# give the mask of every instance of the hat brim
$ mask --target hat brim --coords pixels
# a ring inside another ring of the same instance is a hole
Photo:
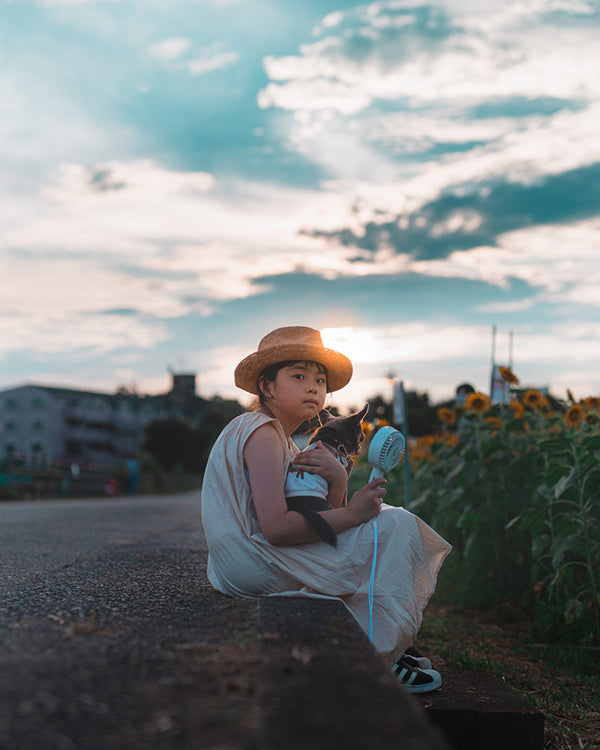
[[[328,392],[336,391],[344,387],[351,379],[353,372],[352,362],[344,355],[334,350],[323,347],[307,344],[283,344],[271,347],[264,351],[258,351],[250,355],[241,361],[236,368],[234,377],[236,386],[255,395],[259,394],[257,383],[258,377],[266,368],[278,363],[288,361],[313,361],[323,365],[327,370],[327,384]]]

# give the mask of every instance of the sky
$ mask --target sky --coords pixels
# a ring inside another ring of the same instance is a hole
[[[356,366],[352,383],[332,398],[343,410],[390,391],[390,374],[437,402],[452,397],[456,385],[467,380],[478,390],[489,391],[490,361],[511,365],[524,386],[545,387],[561,398],[569,387],[578,399],[600,394],[600,4],[595,0],[384,0],[368,3],[313,0],[0,0],[0,389],[33,383],[113,392],[123,385],[147,394],[167,391],[171,372],[197,372],[199,396],[248,399],[233,383],[233,368],[269,330],[288,324],[320,328],[326,344],[347,354]]]

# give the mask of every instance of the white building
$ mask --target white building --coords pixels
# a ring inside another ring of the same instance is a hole
[[[128,393],[110,394],[37,385],[25,385],[0,392],[0,461],[9,458],[20,458],[28,462],[75,460],[107,465],[140,451],[144,443],[146,426],[154,420],[185,413],[187,405],[181,394],[181,382],[186,384],[188,401],[200,401],[190,385],[192,376],[173,375],[173,391],[161,396],[144,396]]]

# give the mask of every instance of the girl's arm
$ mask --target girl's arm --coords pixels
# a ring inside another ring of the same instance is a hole
[[[296,455],[293,460],[294,466],[299,469],[319,475],[327,481],[328,487],[327,501],[335,508],[340,507],[346,504],[348,477],[346,469],[334,455],[323,445],[321,441],[317,441],[316,447],[302,452]]]
[[[304,543],[317,540],[318,536],[299,513],[288,510],[284,492],[285,454],[281,439],[276,430],[270,423],[258,428],[247,441],[244,450],[244,458],[249,474],[254,506],[263,534],[271,544],[281,546]],[[339,533],[369,520],[379,512],[383,496],[385,492],[381,485],[386,481],[382,479],[376,479],[354,494],[349,505],[322,512],[336,533]]]

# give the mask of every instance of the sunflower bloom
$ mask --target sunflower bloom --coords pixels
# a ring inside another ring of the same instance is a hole
[[[492,426],[496,431],[499,430],[502,424],[502,420],[498,417],[490,416],[492,417],[487,417],[485,420],[485,424],[488,424]]]
[[[524,409],[523,404],[515,398],[511,398],[509,402],[509,407],[513,410],[515,418],[519,419],[523,417],[524,413]]]
[[[444,423],[450,425],[454,425],[456,422],[456,413],[452,410],[446,407],[441,407],[437,412],[438,418]]]
[[[502,366],[498,366],[498,372],[505,382],[512,384],[519,384],[519,378],[514,374],[510,368]]]
[[[585,405],[589,408],[594,409],[599,409],[600,407],[600,397],[587,397],[584,401]]]
[[[523,397],[523,402],[527,405],[534,408],[540,408],[544,402],[544,398],[539,390],[530,389],[526,392]]]
[[[574,426],[578,425],[581,421],[583,417],[584,412],[583,407],[579,404],[575,404],[569,408],[565,414],[565,420],[569,425]]]
[[[490,398],[486,395],[479,392],[471,393],[465,398],[464,405],[465,410],[469,411],[473,411],[477,413],[482,414],[488,411],[490,407]]]
[[[454,434],[456,433],[452,433],[448,435],[447,435],[445,440],[446,444],[450,447],[457,447],[459,444],[459,440],[458,435]]]
[[[365,439],[366,440],[370,439],[373,435],[375,430],[373,424],[369,422],[363,422],[362,425],[362,429]]]
[[[591,412],[585,415],[585,422],[588,424],[594,424],[597,422],[598,418],[596,414]]]

